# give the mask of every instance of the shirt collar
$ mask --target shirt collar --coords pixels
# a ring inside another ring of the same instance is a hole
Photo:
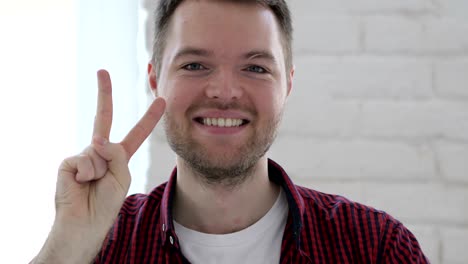
[[[300,248],[300,238],[301,230],[303,226],[303,217],[305,209],[304,201],[297,188],[283,168],[277,163],[270,159],[268,159],[268,172],[270,181],[271,181],[281,186],[285,192],[287,198],[289,209],[290,214],[292,217],[292,225],[293,237],[296,243],[297,248]]]
[[[300,235],[303,224],[302,217],[304,213],[304,201],[302,197],[299,193],[295,185],[282,167],[271,159],[268,159],[268,172],[270,181],[271,181],[281,186],[285,192],[287,199],[290,213],[292,217],[292,227],[293,235],[297,247],[300,248]],[[175,190],[177,178],[177,168],[175,168],[172,173],[167,183],[162,197],[160,211],[160,217],[162,232],[162,240],[164,245],[168,242],[178,248],[179,248],[179,244],[174,227],[171,207]]]
[[[174,168],[168,181],[165,187],[161,202],[160,213],[160,219],[162,231],[162,241],[164,246],[168,242],[178,247],[178,243],[174,227],[171,207],[175,191],[177,176],[177,168]]]

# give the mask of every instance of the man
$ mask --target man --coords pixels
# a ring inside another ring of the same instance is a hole
[[[291,46],[292,30],[289,11],[284,1],[161,0],[157,9],[154,56],[148,68],[150,86],[157,97],[139,122],[119,144],[108,142],[112,119],[112,101],[110,77],[106,71],[98,71],[99,94],[92,144],[82,154],[64,160],[59,171],[56,198],[56,216],[52,231],[34,263],[245,263],[427,263],[416,239],[402,224],[385,213],[347,200],[343,197],[325,194],[294,185],[282,168],[264,155],[274,140],[287,98],[292,88],[293,72]],[[177,165],[168,182],[156,188],[148,195],[135,195],[125,198],[130,182],[127,162],[153,129],[164,112],[164,129],[171,147],[177,155]]]

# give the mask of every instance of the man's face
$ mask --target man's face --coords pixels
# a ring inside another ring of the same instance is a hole
[[[198,173],[215,182],[222,181],[235,184],[237,176],[246,175],[249,171],[266,152],[273,141],[281,118],[285,101],[292,86],[287,77],[279,27],[273,13],[268,9],[258,5],[205,0],[206,1],[184,1],[176,10],[172,18],[167,36],[160,74],[157,85],[154,69],[150,65],[150,83],[166,101],[165,128],[169,143],[178,156]]]

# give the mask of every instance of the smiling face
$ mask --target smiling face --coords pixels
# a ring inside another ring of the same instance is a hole
[[[178,156],[196,172],[211,182],[237,183],[242,180],[265,153],[273,142],[283,112],[284,104],[291,88],[292,71],[287,74],[280,32],[274,15],[269,9],[257,4],[237,3],[210,0],[200,1],[192,1],[186,0],[177,8],[171,20],[161,64],[160,76],[156,76],[155,69],[150,65],[149,69],[151,86],[158,94],[166,99],[165,128],[169,143]]]

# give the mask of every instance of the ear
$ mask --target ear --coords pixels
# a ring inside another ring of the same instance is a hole
[[[149,61],[147,69],[148,73],[148,77],[150,86],[151,89],[153,94],[157,95],[157,81],[156,70],[152,63],[150,62]]]
[[[289,96],[291,92],[293,85],[293,79],[295,70],[295,66],[293,65],[289,73],[287,84],[287,96]]]

